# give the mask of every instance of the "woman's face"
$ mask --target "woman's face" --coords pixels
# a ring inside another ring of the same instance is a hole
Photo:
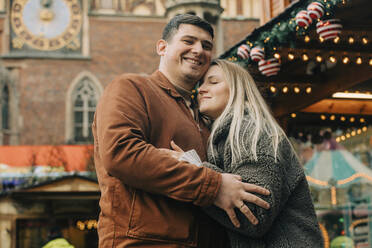
[[[218,65],[212,65],[209,69],[205,75],[203,82],[199,89],[198,96],[199,108],[200,112],[208,116],[213,119],[215,119],[221,115],[227,104],[229,99],[229,88],[222,70]]]

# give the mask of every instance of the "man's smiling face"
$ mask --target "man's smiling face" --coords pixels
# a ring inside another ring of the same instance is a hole
[[[162,59],[164,64],[164,68],[169,76],[171,81],[179,82],[183,82],[192,87],[204,75],[210,64],[213,46],[211,34],[199,27],[189,24],[181,24],[178,29],[168,41],[162,41],[164,46],[161,52]]]

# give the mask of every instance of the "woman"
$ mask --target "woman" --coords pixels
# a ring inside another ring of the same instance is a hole
[[[323,243],[306,179],[303,170],[293,149],[285,134],[273,117],[255,85],[254,81],[248,72],[238,65],[224,60],[215,60],[206,74],[199,90],[198,100],[200,112],[213,120],[208,148],[208,163],[204,161],[203,165],[222,173],[230,173],[240,175],[243,181],[261,186],[269,190],[272,194],[261,197],[272,206],[267,210],[247,202],[241,202],[241,208],[249,208],[258,219],[258,223],[252,224],[238,209],[233,214],[237,217],[240,224],[233,225],[228,216],[223,210],[214,206],[204,209],[208,214],[227,228],[232,248],[247,247],[299,248],[304,247],[319,248],[323,247]],[[234,215],[229,217],[234,219]]]

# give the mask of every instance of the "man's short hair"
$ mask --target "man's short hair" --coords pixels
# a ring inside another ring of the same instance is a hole
[[[195,15],[189,14],[184,14],[180,15],[177,15],[170,20],[165,27],[162,34],[162,39],[168,41],[172,39],[174,34],[178,30],[180,25],[183,24],[189,24],[197,26],[206,31],[211,35],[212,39],[214,38],[214,32],[212,27],[211,24],[199,17]]]

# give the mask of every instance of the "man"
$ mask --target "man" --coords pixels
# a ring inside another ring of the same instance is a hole
[[[232,220],[236,221],[234,207],[239,208],[253,223],[256,219],[242,202],[247,201],[268,208],[267,203],[247,191],[263,194],[269,194],[266,190],[256,186],[242,183],[236,175],[221,174],[206,168],[179,161],[158,148],[169,148],[172,139],[184,150],[195,149],[204,161],[208,131],[199,121],[198,115],[190,109],[191,90],[209,67],[213,46],[213,29],[208,23],[194,15],[180,15],[173,18],[164,29],[162,39],[157,42],[157,52],[161,57],[158,71],[149,76],[143,76],[132,74],[125,74],[115,79],[106,89],[97,107],[93,128],[95,151],[95,162],[101,193],[100,205],[101,209],[98,230],[100,247],[229,247],[224,230],[203,213],[197,206],[206,206],[214,204],[226,211]]]

